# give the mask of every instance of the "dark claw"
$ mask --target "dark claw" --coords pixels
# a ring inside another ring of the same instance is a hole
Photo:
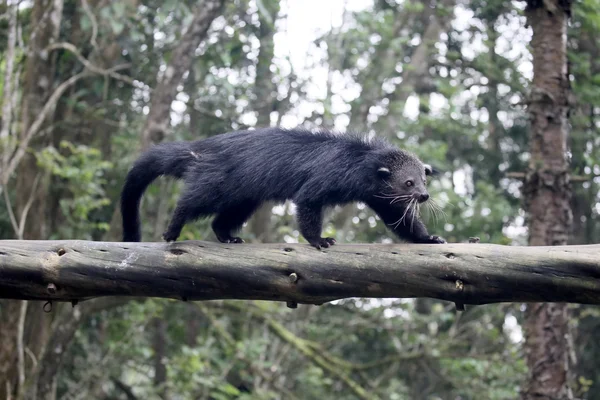
[[[219,237],[218,235],[217,239],[222,243],[244,243],[244,241],[242,238],[238,237],[230,237],[232,236],[226,237]]]
[[[428,236],[424,236],[416,239],[414,243],[433,244],[443,244],[447,242],[441,237],[436,235],[430,235]]]
[[[442,237],[434,235],[430,236],[429,235],[428,241],[429,243],[438,244],[443,244],[447,242],[442,238]]]
[[[335,238],[327,237],[325,238],[318,238],[313,240],[309,240],[309,243],[314,247],[319,250],[322,248],[327,248],[334,245],[336,242]]]

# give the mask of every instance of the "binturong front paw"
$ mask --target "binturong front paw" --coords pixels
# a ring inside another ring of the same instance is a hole
[[[167,242],[171,242],[175,241],[178,237],[178,234],[173,233],[169,231],[167,231],[163,233],[163,239]]]
[[[434,244],[443,244],[447,242],[441,237],[436,235],[430,235],[422,238],[421,239],[419,242],[421,243]]]
[[[230,237],[218,237],[218,240],[222,243],[245,243],[245,242],[242,238],[238,237],[228,236]]]
[[[307,239],[307,240],[311,245],[317,249],[326,248],[333,246],[336,242],[337,241],[333,238],[329,237],[324,238],[318,237],[319,238],[315,238]]]

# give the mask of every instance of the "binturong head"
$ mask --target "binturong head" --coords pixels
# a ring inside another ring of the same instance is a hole
[[[429,165],[424,163],[415,156],[407,152],[399,150],[389,152],[378,160],[376,167],[376,172],[378,180],[378,197],[384,197],[389,199],[394,203],[411,203],[409,202],[423,203],[429,199],[429,194],[427,190],[427,176],[435,174],[433,168]]]

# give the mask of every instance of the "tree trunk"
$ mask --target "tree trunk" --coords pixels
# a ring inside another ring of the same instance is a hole
[[[524,187],[525,207],[528,213],[529,241],[530,246],[556,246],[566,244],[572,222],[570,204],[571,190],[567,156],[568,118],[570,90],[567,67],[567,23],[570,12],[570,3],[557,0],[547,0],[543,2],[528,1],[527,19],[533,30],[531,45],[533,56],[534,75],[529,102],[530,124],[530,161]],[[526,352],[529,375],[522,392],[522,400],[569,399],[573,398],[569,385],[570,352],[568,336],[569,313],[566,304],[556,303],[542,304],[527,304],[525,315]]]
[[[45,49],[58,38],[62,16],[63,0],[41,0],[33,3],[30,25],[34,28],[28,44],[27,59],[25,65],[20,127],[21,138],[26,134],[49,98],[54,88],[54,53],[50,53]],[[11,395],[23,392],[18,383],[18,371],[24,369],[27,377],[31,368],[31,362],[24,365],[17,365],[17,344],[19,340],[38,358],[46,342],[51,316],[42,311],[41,304],[33,303],[28,308],[24,332],[19,333],[19,323],[14,323],[20,314],[22,303],[17,301],[2,301],[0,308],[0,391],[4,396],[8,391],[7,384],[12,391]],[[34,201],[28,211],[22,237],[29,239],[43,239],[47,237],[46,224],[47,215],[44,198],[47,191],[42,185],[36,185],[39,171],[34,155],[29,154],[22,158],[16,172],[16,198],[23,200],[15,204],[17,219],[21,216],[26,208],[27,199],[33,196]],[[31,147],[42,148],[48,141],[49,131],[46,137],[30,142]],[[23,364],[26,360],[21,357]]]
[[[34,1],[31,26],[35,28],[28,45],[27,59],[24,74],[24,79],[22,109],[21,134],[25,135],[49,98],[54,87],[54,68],[56,52],[49,53],[46,49],[49,45],[57,40],[61,23],[63,4],[61,0]],[[35,196],[35,200],[28,214],[23,237],[29,239],[42,239],[47,237],[46,222],[46,210],[44,206],[45,191],[42,186],[34,188],[32,184],[39,172],[34,155],[28,154],[22,160],[17,170],[16,190],[18,199],[28,199],[31,195]],[[49,142],[50,132],[44,132],[46,137],[30,142],[32,147],[40,148]],[[21,201],[17,206],[17,212],[20,216],[26,201]],[[49,117],[46,123],[53,118]],[[40,132],[44,131],[43,127]]]
[[[167,399],[168,395],[166,386],[167,382],[167,370],[166,366],[167,348],[167,324],[164,316],[162,315],[159,317],[153,318],[151,322],[152,340],[152,346],[154,353],[153,357],[154,363],[154,385],[161,399]]]

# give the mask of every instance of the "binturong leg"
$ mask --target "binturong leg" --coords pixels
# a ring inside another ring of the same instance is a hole
[[[336,242],[334,238],[329,237],[321,238],[323,217],[323,207],[319,205],[301,203],[297,205],[297,219],[299,227],[301,233],[308,242],[317,249],[326,248],[335,244]]]
[[[217,202],[213,199],[212,200],[204,196],[205,190],[200,194],[196,191],[187,189],[179,200],[170,223],[167,229],[163,234],[164,240],[168,242],[175,241],[179,236],[185,224],[190,221],[216,213],[215,203]]]
[[[400,238],[415,243],[427,243],[438,244],[445,243],[444,239],[435,235],[430,235],[420,218],[415,212],[414,207],[407,209],[403,204],[389,204],[384,202],[372,201],[368,203],[369,207],[373,209],[390,229]]]
[[[212,227],[219,241],[223,243],[244,243],[243,239],[232,236],[232,233],[240,229],[246,220],[248,220],[257,208],[258,205],[254,202],[246,201],[238,205],[222,210],[212,222]]]

